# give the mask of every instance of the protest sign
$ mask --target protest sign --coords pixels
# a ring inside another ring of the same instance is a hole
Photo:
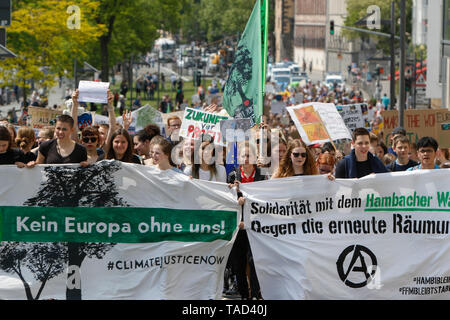
[[[227,119],[220,121],[220,130],[222,137],[224,145],[229,142],[241,142],[246,140],[245,134],[248,130],[252,128],[252,119]]]
[[[82,129],[85,127],[90,126],[94,123],[93,122],[92,114],[96,112],[89,113],[91,112],[85,112],[77,117],[78,128],[81,130]]]
[[[298,104],[302,104],[304,100],[304,94],[300,92],[299,92],[295,94],[294,99],[295,103]]]
[[[231,192],[226,184],[195,180],[171,170],[161,171],[151,167],[112,161],[102,161],[86,168],[73,165],[59,166],[39,166],[18,176],[15,166],[0,166],[2,181],[0,196],[0,298],[5,299],[74,299],[79,300],[108,299],[220,299],[222,294],[224,271],[239,222],[239,212],[235,192]]]
[[[109,82],[84,81],[80,81],[78,89],[79,91],[78,101],[81,102],[106,103],[104,104],[108,104],[107,97],[107,91],[109,87]]]
[[[109,124],[109,120],[108,116],[106,116],[99,114],[94,114],[93,123],[96,125],[105,124]]]
[[[296,126],[301,137],[307,145],[341,139],[351,139],[351,135],[344,122],[337,110],[334,104],[320,103],[308,103],[286,108],[287,109]]]
[[[140,130],[146,128],[144,127],[151,123],[158,125],[162,131],[164,127],[163,119],[162,117],[162,113],[157,110],[150,105],[146,105],[136,110],[131,112],[132,117],[132,121],[129,129],[130,133],[134,133]],[[116,120],[118,123],[123,124],[123,117],[117,117]]]
[[[246,227],[263,299],[356,299],[360,300],[381,299],[449,299],[450,295],[450,171],[442,169],[380,174],[368,176],[360,179],[339,179],[330,182],[325,176],[305,176],[242,184],[239,188],[246,198],[244,209],[244,223]]]
[[[62,111],[59,110],[36,107],[29,106],[28,109],[27,125],[36,128],[41,128],[47,126],[55,125],[57,116],[62,114]]]
[[[435,138],[438,142],[440,147],[446,148],[450,147],[450,131],[446,125],[446,124],[450,123],[450,111],[447,109],[428,109],[426,110],[405,110],[404,115],[404,128],[410,141],[416,143],[421,137],[428,136]],[[383,131],[386,145],[390,145],[390,139],[392,131],[399,126],[398,115],[398,110],[389,110],[387,111],[382,111],[383,123]]]
[[[283,114],[286,109],[286,103],[282,101],[273,100],[271,104],[271,109],[270,111],[274,114]]]
[[[220,121],[222,120],[229,119],[229,117],[220,115],[216,113],[211,113],[203,111],[198,109],[186,108],[182,122],[180,130],[180,136],[186,138],[197,140],[201,139],[202,135],[206,134],[212,136],[215,144],[224,145],[221,132],[220,131]]]
[[[365,123],[360,105],[358,104],[353,104],[351,105],[344,105],[336,106],[336,107],[344,122],[348,129],[352,132],[357,128],[361,128],[365,127]]]

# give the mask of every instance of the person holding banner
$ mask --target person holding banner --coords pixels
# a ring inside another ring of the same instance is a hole
[[[71,137],[74,130],[74,119],[68,115],[61,115],[57,117],[55,129],[55,137],[57,138],[42,143],[39,148],[36,161],[32,161],[27,164],[28,167],[34,167],[35,164],[63,164],[78,163],[82,166],[85,167],[89,165],[87,161],[87,152],[85,147],[71,139]]]
[[[316,161],[316,164],[318,168],[319,172],[319,174],[331,174],[334,172],[335,166],[335,158],[331,153],[325,152],[327,153],[321,153],[318,157]]]
[[[251,298],[261,299],[260,286],[256,274],[255,268],[246,230],[244,228],[242,215],[241,220],[240,229],[238,233],[229,257],[233,271],[236,275],[238,290],[243,300]],[[249,183],[259,181],[266,180],[266,176],[262,174],[260,169],[255,165],[257,152],[254,147],[246,142],[239,145],[239,160],[240,166],[232,171],[228,174],[227,181],[230,185],[236,185],[239,191],[239,183]],[[239,202],[242,206],[245,200],[238,190]],[[247,275],[250,280],[250,295],[249,292],[249,285],[247,279]],[[249,275],[246,274],[249,268]]]
[[[437,154],[438,146],[438,142],[432,137],[422,137],[417,143],[417,153],[420,163],[416,166],[407,169],[406,171],[409,171],[425,169],[437,169],[441,168],[435,163],[435,161]]]
[[[17,146],[24,152],[25,160],[24,162],[27,163],[36,160],[37,156],[35,153],[31,152],[31,150],[33,147],[36,141],[35,136],[35,132],[31,127],[23,126],[17,131],[17,136],[15,140]]]
[[[14,164],[21,168],[25,167],[25,155],[21,150],[12,148],[11,139],[11,135],[8,129],[4,126],[0,124],[0,165],[10,165]]]
[[[349,155],[345,156],[344,159],[339,162],[336,168],[336,178],[360,178],[373,173],[384,173],[388,171],[383,162],[371,153],[369,152],[370,146],[370,135],[368,130],[364,128],[357,128],[353,131],[352,140],[352,145],[354,148]]]
[[[300,139],[296,139],[289,142],[287,150],[285,155],[280,162],[279,166],[275,172],[271,179],[307,175],[316,175],[319,173],[316,165],[315,158],[313,154],[306,144]]]
[[[38,145],[37,146],[37,147],[31,150],[36,156],[37,157],[40,144],[46,141],[50,140],[54,138],[54,127],[50,126],[48,126],[39,130],[38,136],[37,136],[36,140]]]

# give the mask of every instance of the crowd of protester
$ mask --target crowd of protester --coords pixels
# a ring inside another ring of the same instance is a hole
[[[86,167],[102,160],[114,160],[148,166],[162,171],[169,170],[197,179],[221,182],[237,189],[239,204],[244,205],[245,200],[239,190],[239,184],[265,180],[307,175],[327,175],[331,181],[337,178],[360,178],[367,175],[388,172],[446,168],[450,167],[449,152],[448,148],[440,148],[434,137],[422,137],[415,143],[410,142],[404,129],[399,127],[392,132],[388,146],[383,143],[382,137],[364,128],[358,128],[353,131],[352,141],[337,145],[332,142],[316,145],[305,145],[288,114],[269,114],[248,139],[238,143],[236,160],[231,163],[226,161],[229,149],[214,144],[214,140],[206,135],[199,140],[183,139],[178,136],[182,121],[178,116],[168,117],[166,136],[162,136],[159,126],[151,123],[131,137],[128,130],[132,120],[131,113],[126,111],[122,114],[123,124],[116,123],[114,103],[114,94],[108,91],[108,105],[109,124],[89,126],[78,130],[77,118],[78,102],[78,90],[72,94],[72,114],[58,116],[55,126],[40,129],[37,137],[33,128],[22,126],[18,131],[5,119],[0,119],[0,164],[31,168],[38,164],[63,164],[74,163]],[[245,228],[241,220],[237,237],[227,264],[224,293],[238,293],[244,299],[262,299]],[[299,90],[289,91],[281,97],[291,105],[293,96],[298,93],[303,93],[303,102],[311,101],[341,103],[361,102],[360,92],[354,88],[349,91],[337,87],[333,89],[309,82]],[[211,112],[224,112],[218,105],[207,105],[203,110]],[[369,105],[378,112],[383,106]]]

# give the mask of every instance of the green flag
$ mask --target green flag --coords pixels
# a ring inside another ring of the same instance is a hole
[[[251,15],[239,43],[234,60],[225,88],[223,98],[223,105],[229,115],[235,118],[248,118],[252,119],[252,125],[259,123],[263,110],[266,65],[267,57],[267,38],[268,4],[267,0],[257,0]]]

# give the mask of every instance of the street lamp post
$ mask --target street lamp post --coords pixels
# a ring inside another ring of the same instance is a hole
[[[417,93],[416,88],[417,70],[417,56],[415,51],[414,54],[414,61],[413,74],[413,78],[412,80],[414,84],[411,89],[412,89],[413,97],[413,109],[416,109],[416,95]]]
[[[395,100],[396,96],[395,91],[395,1],[391,1],[391,29],[390,50],[391,57],[390,68],[390,78],[391,76],[390,83],[390,110],[393,110],[395,105]]]
[[[405,85],[405,76],[406,54],[406,41],[405,37],[406,29],[406,9],[405,0],[401,0],[401,6],[400,29],[400,76],[400,90],[399,113],[399,126],[402,127],[404,126],[404,120],[405,100],[406,96]]]

